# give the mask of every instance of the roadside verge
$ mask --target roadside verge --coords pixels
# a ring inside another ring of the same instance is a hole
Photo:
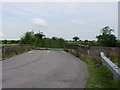
[[[73,52],[68,50],[64,50],[68,52],[69,52],[79,58],[81,59],[79,60],[83,60],[88,66],[89,77],[88,77],[86,85],[86,88],[120,88],[120,82],[118,80],[114,80],[113,77],[113,76],[112,72],[108,70],[106,66],[101,65],[103,64],[98,64],[97,65],[96,60],[91,60],[81,57],[77,52]]]

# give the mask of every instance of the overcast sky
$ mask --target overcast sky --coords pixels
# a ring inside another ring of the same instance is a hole
[[[37,32],[39,30],[44,33],[47,37],[61,37],[68,40],[72,39],[74,36],[78,36],[83,40],[87,39],[90,40],[94,40],[96,39],[96,35],[99,35],[102,28],[106,26],[109,26],[115,30],[114,34],[117,36],[118,36],[118,3],[116,2],[71,2],[49,2],[51,3],[45,2],[41,2],[29,3],[31,2],[24,3],[26,2],[20,3],[21,2],[18,3],[12,2],[10,3],[2,3],[2,6],[0,3],[0,11],[2,11],[2,18],[0,18],[0,25],[2,25],[2,29],[0,32],[0,36],[2,36],[2,39],[20,39],[20,37],[27,31],[35,30],[33,31]]]

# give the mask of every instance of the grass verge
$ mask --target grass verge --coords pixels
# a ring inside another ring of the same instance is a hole
[[[86,85],[86,88],[120,88],[120,81],[116,80],[113,79],[113,75],[111,71],[109,70],[108,69],[106,66],[101,65],[97,65],[95,61],[96,60],[89,60],[85,58],[79,56],[78,53],[69,52],[71,53],[77,57],[81,59],[79,60],[83,60],[88,66],[89,77],[88,77]]]

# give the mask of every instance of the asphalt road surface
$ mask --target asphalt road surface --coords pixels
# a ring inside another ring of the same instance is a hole
[[[40,50],[35,50],[25,53],[21,54],[8,59],[2,61],[2,88],[83,88],[85,87],[86,79],[88,76],[87,66],[85,63],[69,53],[67,53],[63,51],[58,51]]]

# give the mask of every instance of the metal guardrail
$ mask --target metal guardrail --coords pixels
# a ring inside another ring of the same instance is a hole
[[[102,64],[107,66],[112,73],[114,74],[114,78],[115,78],[119,80],[120,80],[120,68],[106,57],[103,52],[100,53],[102,60]]]

